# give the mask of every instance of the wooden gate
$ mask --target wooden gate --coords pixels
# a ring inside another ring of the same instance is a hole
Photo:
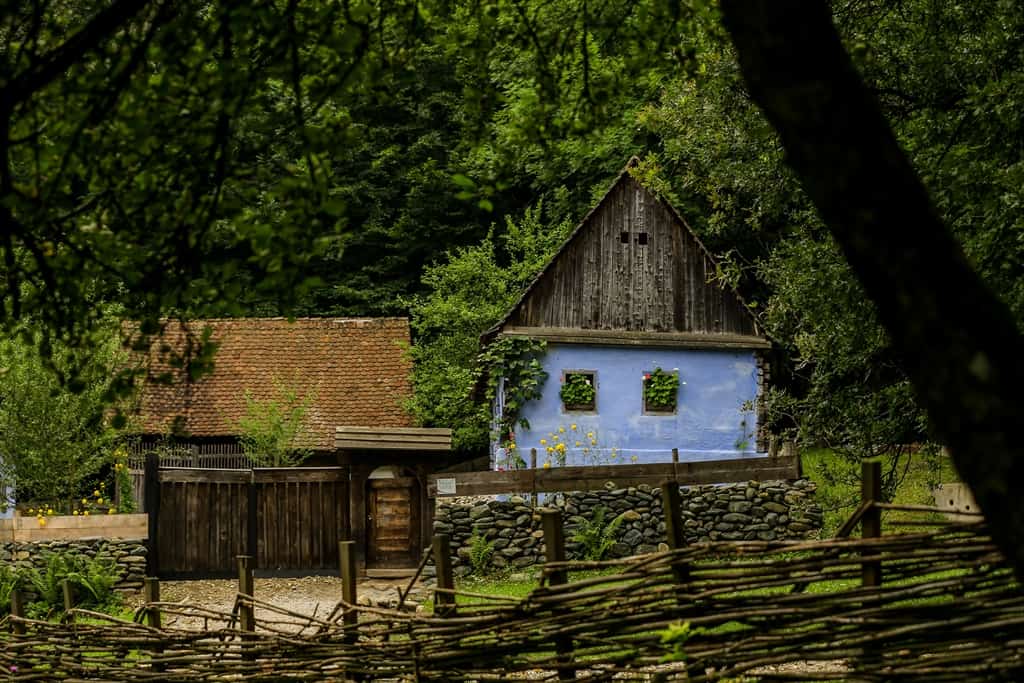
[[[382,569],[415,567],[420,555],[419,514],[420,510],[419,489],[417,481],[410,477],[384,479],[371,479],[368,483],[367,512],[367,547],[366,551],[367,569],[378,568]]]
[[[236,572],[236,555],[245,554],[255,556],[255,568],[263,573],[312,573],[338,570],[338,541],[350,535],[348,512],[348,473],[346,468],[327,468],[305,468],[240,470],[159,469],[158,490],[146,498],[156,504],[156,530],[151,529],[151,538],[155,539],[156,556],[151,558],[161,577],[229,576]]]

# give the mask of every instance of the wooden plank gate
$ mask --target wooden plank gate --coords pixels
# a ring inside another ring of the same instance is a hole
[[[188,578],[230,576],[236,571],[236,555],[245,554],[255,557],[255,569],[262,574],[333,572],[338,568],[338,540],[349,537],[349,477],[346,467],[324,467],[320,468],[283,468],[244,470],[209,470],[166,468],[156,469],[156,477],[146,476],[146,508],[151,520],[150,534],[151,544],[150,570],[165,578]]]

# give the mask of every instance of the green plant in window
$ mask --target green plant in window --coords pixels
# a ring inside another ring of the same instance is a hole
[[[591,375],[583,373],[566,373],[565,378],[560,390],[560,397],[566,407],[592,407],[596,397],[596,389]]]
[[[643,392],[646,408],[650,410],[661,411],[672,411],[676,406],[679,383],[679,376],[674,372],[667,372],[658,367],[652,372],[644,374]]]

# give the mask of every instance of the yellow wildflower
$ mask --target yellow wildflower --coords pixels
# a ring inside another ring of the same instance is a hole
[[[555,448],[559,453],[563,453],[566,451],[566,447],[564,443],[559,443]]]
[[[107,515],[111,515],[115,514],[115,510],[114,508],[110,508],[109,507]]]
[[[594,433],[591,431],[587,433],[587,438],[592,439],[594,438]]]
[[[94,490],[93,494],[95,497],[99,497],[101,495],[99,490]]]
[[[592,447],[593,446],[596,446],[597,442],[595,439],[591,439],[590,443]]]
[[[540,442],[541,445],[545,445],[547,444],[547,440],[545,439],[541,439]]]
[[[631,461],[634,463],[638,462],[638,458],[639,459],[637,455],[633,455],[632,457],[631,455]]]
[[[33,515],[35,511],[34,508],[30,508],[26,511],[29,515]]]
[[[551,463],[549,461],[545,461],[543,464],[543,468],[545,469],[549,469],[551,467]]]
[[[582,444],[582,442],[578,440],[574,442],[576,447],[580,447]]]
[[[546,452],[550,454],[554,452],[554,448],[549,446],[549,447],[546,448]]]
[[[575,431],[577,430],[577,426],[574,422],[572,425],[571,423],[571,430]]]
[[[75,516],[77,516],[79,515],[79,511],[78,510],[74,510],[72,514]]]
[[[82,498],[80,502],[84,505],[88,504],[88,502],[87,498]]]
[[[38,516],[38,522],[40,526],[46,526],[47,520],[45,517],[40,516],[39,518]]]
[[[51,515],[51,516],[55,514],[54,510],[52,508],[48,508],[46,512],[47,515]]]
[[[88,516],[90,514],[88,510],[86,510],[81,513],[85,516]]]
[[[565,432],[565,428],[560,426],[558,429],[559,434],[560,433],[564,433]]]

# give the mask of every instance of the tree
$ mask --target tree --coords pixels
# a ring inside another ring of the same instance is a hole
[[[792,166],[867,293],[872,300],[936,433],[950,445],[955,464],[986,513],[996,541],[1019,573],[1024,576],[1024,507],[1008,488],[1024,474],[1024,455],[1011,427],[1024,406],[1019,392],[1024,371],[1015,354],[1021,347],[1020,334],[1008,308],[987,288],[964,256],[961,247],[939,219],[920,180],[899,147],[876,102],[864,86],[842,46],[825,3],[731,0],[722,4],[724,20],[733,38],[750,91],[780,135]]]
[[[304,422],[309,409],[315,399],[312,391],[302,395],[279,380],[274,380],[275,397],[267,399],[256,399],[248,390],[245,395],[246,413],[239,421],[239,440],[246,455],[258,467],[297,467],[313,453],[304,443],[308,443],[308,434],[304,428]]]
[[[484,370],[478,362],[481,334],[498,322],[567,237],[572,226],[566,221],[552,224],[546,219],[542,202],[525,212],[520,221],[507,219],[503,238],[499,241],[493,232],[479,244],[449,252],[446,260],[426,269],[422,280],[428,291],[411,302],[412,328],[418,338],[412,349],[414,394],[408,406],[418,421],[427,426],[444,426],[453,428],[453,449],[463,452],[482,451],[488,443],[491,423],[490,406],[474,398],[474,391]]]
[[[127,356],[120,347],[116,323],[108,319],[105,338],[96,342],[97,348],[89,364],[80,370],[81,385],[78,391],[71,391],[45,366],[36,349],[38,330],[23,325],[19,335],[0,340],[0,366],[2,373],[0,384],[0,481],[14,486],[19,500],[38,500],[70,509],[74,501],[93,488],[92,481],[104,466],[113,463],[115,446],[123,431],[111,426],[111,384],[117,368],[127,363]],[[51,362],[61,369],[68,361],[69,351],[59,346],[52,351]]]

